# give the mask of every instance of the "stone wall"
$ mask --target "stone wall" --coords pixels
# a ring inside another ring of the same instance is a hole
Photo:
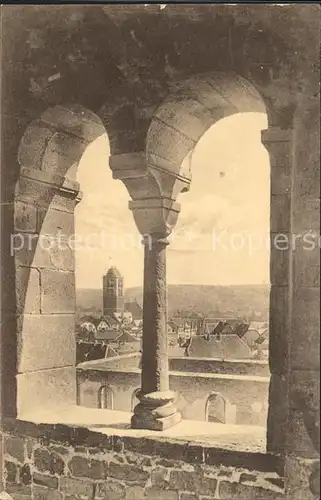
[[[91,432],[83,428],[71,428],[64,426],[39,425],[17,421],[10,424],[2,433],[3,457],[3,488],[16,500],[138,500],[142,499],[181,500],[243,499],[248,500],[280,500],[284,498],[283,463],[278,458],[258,453],[234,452],[214,448],[171,441],[164,442],[155,438],[140,438],[112,436]]]
[[[240,375],[248,375],[269,376],[269,369],[268,362],[264,361],[250,360],[252,361],[234,360],[230,360],[208,359],[185,357],[179,358],[169,358],[169,364],[170,370],[175,371],[206,373],[216,373]]]
[[[206,401],[212,392],[220,393],[235,409],[233,421],[228,422],[242,425],[266,425],[268,402],[268,387],[269,381],[267,377],[252,377],[229,375],[170,372],[170,388],[179,394],[177,406],[183,417],[189,420],[205,420],[205,413]],[[133,394],[136,389],[140,387],[140,371],[132,369],[122,370],[90,370],[78,370],[77,378],[79,404],[91,408],[97,408],[98,392],[102,384],[110,387],[114,395],[114,409],[128,412],[132,411]]]

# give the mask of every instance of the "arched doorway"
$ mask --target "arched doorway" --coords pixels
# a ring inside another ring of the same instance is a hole
[[[114,394],[113,390],[109,387],[105,385],[101,386],[98,392],[98,408],[100,409],[104,409],[113,410],[114,408]]]

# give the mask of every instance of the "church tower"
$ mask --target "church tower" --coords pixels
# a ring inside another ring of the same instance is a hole
[[[103,314],[106,315],[114,313],[124,313],[124,280],[122,276],[117,268],[113,266],[108,271],[103,277]]]

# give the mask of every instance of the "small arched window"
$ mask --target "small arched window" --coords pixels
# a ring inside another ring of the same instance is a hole
[[[98,392],[98,408],[101,409],[106,409],[113,410],[114,408],[114,394],[111,388],[107,386],[101,386]]]
[[[224,397],[219,393],[211,393],[208,397],[205,406],[205,421],[211,422],[222,423],[226,423],[226,401]]]

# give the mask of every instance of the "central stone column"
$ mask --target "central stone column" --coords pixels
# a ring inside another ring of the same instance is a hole
[[[137,396],[139,402],[135,409],[131,421],[132,428],[140,429],[163,430],[172,426],[181,420],[181,416],[175,406],[176,394],[169,389],[167,329],[167,297],[166,274],[166,248],[169,242],[168,238],[177,221],[180,210],[180,204],[175,201],[176,195],[180,192],[188,189],[190,180],[177,172],[158,168],[154,165],[147,167],[144,154],[134,153],[110,157],[110,164],[114,177],[122,180],[126,186],[132,198],[128,205],[132,211],[136,225],[143,238],[144,250],[144,288],[143,311],[143,343],[141,389]]]
[[[135,408],[131,422],[132,428],[146,428],[154,430],[163,430],[175,424],[181,420],[181,416],[176,410],[175,403],[176,394],[169,390],[167,324],[167,298],[166,275],[166,246],[168,245],[167,234],[155,234],[145,235],[143,240],[144,248],[144,288],[143,311],[143,342],[141,391],[137,396],[140,402]]]

